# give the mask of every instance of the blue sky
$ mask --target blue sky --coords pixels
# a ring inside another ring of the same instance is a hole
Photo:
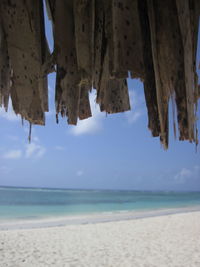
[[[171,122],[170,145],[168,151],[163,151],[158,138],[153,138],[147,127],[147,116],[142,83],[138,80],[128,80],[132,110],[122,114],[107,115],[99,112],[99,108],[95,103],[95,90],[90,97],[92,107],[93,117],[84,121],[80,121],[77,126],[68,126],[65,119],[60,118],[58,126],[55,119],[54,93],[55,74],[50,74],[49,79],[49,90],[50,112],[46,116],[46,126],[33,126],[31,145],[28,141],[28,123],[22,126],[20,118],[16,116],[10,107],[8,114],[0,108],[1,137],[0,142],[0,185],[17,186],[72,188],[130,189],[137,190],[191,190],[200,191],[200,151],[195,152],[195,145],[185,142],[174,140]],[[51,28],[46,17],[47,29],[47,36],[52,49]],[[198,107],[198,116],[200,111]]]

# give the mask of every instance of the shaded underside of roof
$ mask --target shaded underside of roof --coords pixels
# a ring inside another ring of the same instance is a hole
[[[200,5],[200,1],[196,0],[86,0],[46,0],[47,11],[53,26],[54,50],[50,55],[45,35],[43,0],[0,0],[0,103],[7,111],[9,98],[11,97],[14,111],[32,124],[45,124],[45,114],[48,110],[48,93],[47,74],[56,70],[55,99],[57,115],[67,116],[68,123],[76,125],[78,119],[82,120],[92,116],[89,99],[89,91],[94,87],[97,92],[96,102],[100,105],[100,110],[109,113],[123,112],[130,109],[129,97],[126,78],[131,77],[143,80],[145,97],[148,114],[148,127],[151,131],[153,136],[159,136],[164,148],[168,147],[169,124],[168,119],[169,100],[171,99],[175,110],[178,125],[179,139],[197,143],[196,115],[199,93],[196,69],[196,58]]]

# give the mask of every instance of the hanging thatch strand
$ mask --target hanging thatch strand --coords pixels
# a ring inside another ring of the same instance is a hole
[[[68,123],[76,125],[78,119],[85,119],[92,116],[89,101],[89,92],[93,86],[97,91],[97,101],[101,110],[110,113],[124,112],[130,109],[129,97],[126,79],[129,75],[133,78],[140,78],[143,82],[149,121],[148,126],[154,136],[158,136],[166,149],[168,145],[168,113],[169,99],[176,106],[179,132],[179,139],[197,142],[196,119],[197,104],[199,96],[196,68],[196,57],[200,2],[196,0],[142,0],[46,0],[47,11],[53,25],[54,45],[54,52],[50,56],[45,34],[43,0],[0,0],[0,103],[7,111],[9,96],[11,96],[14,111],[33,124],[45,124],[44,114],[48,109],[47,75],[56,65],[56,113],[68,117]]]

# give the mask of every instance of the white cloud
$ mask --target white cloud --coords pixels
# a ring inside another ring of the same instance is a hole
[[[92,134],[97,132],[101,130],[101,124],[100,126],[99,122],[96,117],[92,117],[84,120],[79,121],[77,126],[75,126],[71,129],[71,133],[76,136],[86,134]]]
[[[46,152],[46,148],[40,144],[40,140],[37,135],[36,132],[36,130],[32,127],[31,137],[31,141],[30,143],[25,145],[25,157],[28,158],[41,158]],[[29,133],[29,128],[27,125],[25,128],[24,126],[24,130],[28,135]]]
[[[102,120],[105,116],[105,113],[100,112],[99,105],[95,103],[97,102],[95,101],[96,95],[95,91],[94,89],[90,95],[90,100],[92,115],[92,117],[84,120],[79,120],[77,126],[72,126],[70,133],[76,136],[86,134],[92,134],[101,131],[103,126],[102,124]],[[129,93],[131,108],[131,110],[125,113],[128,123],[131,124],[135,123],[143,114],[143,108],[142,103],[143,105],[144,100],[141,96],[136,93],[136,91],[130,90]]]
[[[82,176],[84,174],[82,170],[78,170],[76,174],[78,177]]]
[[[37,142],[39,142],[39,138],[35,135],[32,137],[32,141]]]
[[[128,114],[127,119],[128,117],[128,122],[131,124],[137,121],[141,116],[141,112],[139,111],[133,111],[135,112],[132,111]]]
[[[11,150],[7,152],[3,155],[3,158],[8,159],[17,159],[21,158],[22,154],[22,151],[20,150]]]
[[[190,169],[184,168],[182,168],[174,177],[174,181],[178,184],[183,184],[192,179],[192,180],[199,179],[200,179],[200,166],[193,166],[195,167]]]
[[[10,100],[9,102],[8,109],[7,113],[4,108],[0,108],[0,117],[1,117],[7,120],[12,121],[19,121],[20,119],[20,115],[16,115],[14,111],[13,110],[12,105]]]
[[[132,124],[136,122],[142,115],[143,114],[141,104],[142,106],[142,101],[143,101],[141,96],[137,96],[139,95],[133,90],[129,90],[129,99],[130,97],[131,110],[126,112],[127,119],[129,124]]]
[[[45,153],[46,151],[45,147],[42,146],[33,142],[30,142],[32,143],[26,145],[25,157],[28,158],[35,157],[33,158],[38,158],[42,157]]]
[[[95,97],[96,99],[96,94],[94,89],[90,95],[90,100],[92,115],[92,117],[84,120],[79,120],[77,126],[72,126],[70,133],[76,136],[86,134],[92,134],[98,132],[102,129],[102,119],[104,118],[104,114],[100,112],[99,106],[94,102],[96,102]]]
[[[3,108],[0,108],[0,117],[1,117],[10,121],[18,121],[20,120],[20,116],[15,114],[14,111],[9,109],[6,113],[4,109],[3,111]]]
[[[32,125],[31,134],[31,141],[36,142],[34,143],[40,142],[40,141],[36,133],[36,131],[34,127],[34,125]],[[29,123],[27,124],[23,127],[24,131],[27,135],[28,138],[30,131],[30,127]]]

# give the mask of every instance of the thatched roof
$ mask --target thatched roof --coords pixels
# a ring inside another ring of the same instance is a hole
[[[140,78],[143,82],[149,121],[148,126],[154,136],[159,136],[164,147],[168,147],[168,107],[170,97],[177,110],[177,117],[180,140],[197,141],[196,120],[197,101],[199,96],[196,69],[196,55],[200,4],[200,0],[74,0],[46,0],[47,9],[53,25],[54,43],[54,52],[50,55],[45,35],[43,0],[0,0],[0,103],[7,111],[9,95],[11,97],[14,111],[32,124],[45,124],[45,114],[48,110],[48,93],[47,76],[49,72],[56,70],[55,98],[57,115],[67,116],[69,124],[76,124],[78,118],[82,120],[92,116],[90,106],[88,94],[92,87],[97,90],[97,101],[101,110],[110,113],[124,112],[130,109],[129,97],[126,79],[130,74],[132,78]]]

